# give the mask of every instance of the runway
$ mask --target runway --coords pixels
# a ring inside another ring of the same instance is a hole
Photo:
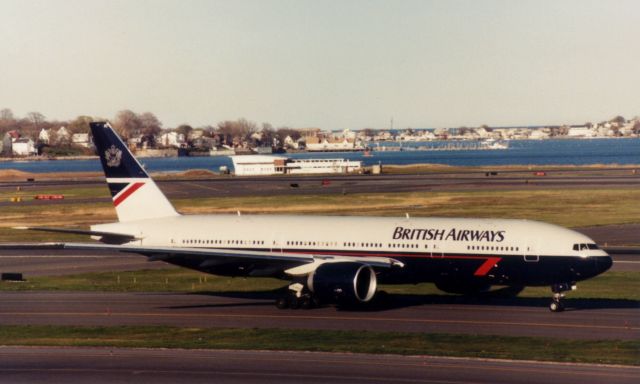
[[[150,383],[280,383],[399,383],[460,384],[464,383],[489,384],[503,383],[588,384],[617,384],[636,382],[640,374],[640,367],[608,366],[458,358],[306,352],[249,351],[116,349],[110,348],[52,348],[0,347],[0,383],[62,382],[71,384],[91,382],[95,384],[121,382]]]
[[[95,272],[128,271],[148,269],[172,268],[169,264],[161,262],[149,262],[145,256],[115,252],[87,251],[56,249],[7,249],[5,244],[0,246],[0,273],[12,272],[23,274],[25,278],[37,276],[56,276]]]
[[[358,310],[341,310],[331,306],[306,310],[279,310],[273,304],[275,294],[250,294],[244,293],[212,294],[51,292],[1,292],[0,297],[0,325],[65,325],[88,326],[143,325],[165,325],[181,327],[221,327],[343,330],[449,333],[460,334],[498,334],[506,336],[531,336],[582,339],[606,339],[637,340],[640,336],[640,307],[637,302],[612,300],[567,300],[567,312],[552,314],[546,307],[549,300],[537,299],[510,299],[486,298],[473,300],[452,296],[425,296],[397,295],[392,298],[390,305]]]
[[[161,179],[156,182],[169,199],[241,196],[259,196],[317,194],[386,193],[399,192],[458,191],[484,189],[499,190],[533,190],[541,188],[629,188],[640,187],[640,175],[632,173],[630,169],[614,169],[582,171],[549,171],[545,177],[534,176],[533,172],[511,171],[502,171],[492,176],[480,171],[448,173],[396,174],[366,175],[342,175],[267,177],[233,177],[229,176],[204,179]],[[0,193],[14,193],[19,186],[23,194],[38,193],[44,188],[48,190],[75,188],[87,188],[104,187],[104,197],[95,198],[80,198],[68,197],[63,200],[23,200],[22,205],[46,205],[76,203],[107,202],[111,200],[104,179],[97,178],[86,180],[48,180],[29,182],[24,181],[0,182]],[[0,206],[10,206],[15,204],[7,201],[0,201]]]

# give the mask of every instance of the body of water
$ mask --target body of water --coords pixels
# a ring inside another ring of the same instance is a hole
[[[587,139],[533,140],[510,141],[508,150],[445,150],[431,151],[409,150],[413,147],[424,146],[426,143],[403,143],[403,147],[409,149],[405,151],[373,151],[371,156],[366,156],[361,152],[330,153],[298,153],[285,155],[292,158],[341,158],[363,161],[364,165],[382,164],[393,165],[422,164],[426,163],[459,166],[524,165],[583,165],[600,164],[611,165],[640,164],[640,139]],[[148,158],[139,159],[149,172],[175,172],[193,169],[205,169],[218,172],[220,166],[226,166],[232,169],[232,163],[230,157],[194,157]],[[99,159],[89,160],[12,161],[0,163],[0,169],[13,169],[35,173],[101,171]],[[396,143],[386,143],[385,145],[399,145]]]

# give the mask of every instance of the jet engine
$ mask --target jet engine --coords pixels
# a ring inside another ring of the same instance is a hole
[[[377,284],[376,274],[371,266],[353,262],[337,262],[333,263],[325,263],[319,266],[314,272],[309,275],[307,283],[309,290],[313,293],[316,298],[322,302],[337,303],[365,303],[371,301],[376,292]]]

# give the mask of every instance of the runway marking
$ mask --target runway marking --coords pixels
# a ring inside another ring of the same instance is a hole
[[[253,319],[257,318],[270,319],[323,320],[335,320],[389,322],[419,323],[434,324],[462,324],[466,325],[501,326],[549,327],[554,328],[604,329],[609,330],[616,330],[633,331],[640,330],[640,327],[628,326],[588,325],[583,324],[557,323],[513,322],[478,321],[466,320],[448,320],[426,319],[388,318],[336,316],[306,316],[250,314],[220,314],[198,313],[183,314],[167,313],[155,313],[143,312],[139,313],[121,312],[108,312],[103,312],[0,312],[0,314],[7,316],[50,316],[73,317],[79,316],[86,317],[156,317],[165,318],[169,317],[176,318],[200,317],[211,318],[248,318]]]

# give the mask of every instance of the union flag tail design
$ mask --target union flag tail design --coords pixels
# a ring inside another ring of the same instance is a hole
[[[123,222],[159,218],[179,215],[175,209],[112,128],[109,123],[101,122],[93,122],[90,126],[97,152],[100,158],[119,221]]]

